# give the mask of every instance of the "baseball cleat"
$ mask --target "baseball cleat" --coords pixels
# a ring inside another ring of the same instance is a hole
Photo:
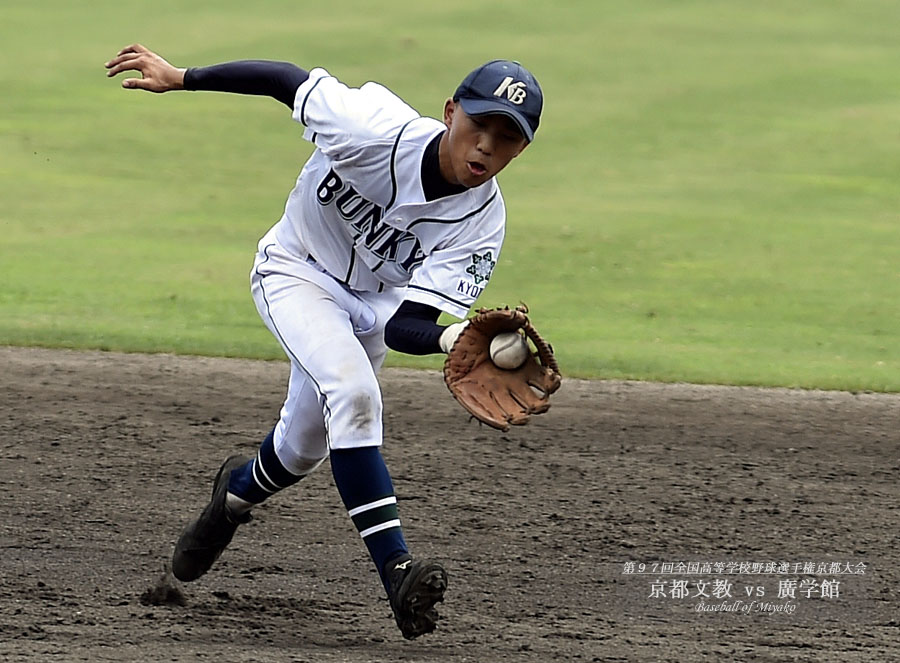
[[[388,574],[390,588],[390,603],[398,626],[404,638],[411,640],[435,630],[439,616],[435,608],[435,604],[443,601],[443,596],[447,586],[447,574],[444,568],[436,562],[422,561],[415,561],[407,554],[392,562],[392,567]]]
[[[245,465],[250,459],[243,456],[235,455],[226,459],[215,477],[211,500],[197,519],[190,523],[183,531],[175,546],[172,563],[172,572],[177,579],[188,582],[198,579],[208,571],[230,542],[238,526],[251,520],[250,512],[237,517],[226,505],[226,495],[230,476],[232,471]]]

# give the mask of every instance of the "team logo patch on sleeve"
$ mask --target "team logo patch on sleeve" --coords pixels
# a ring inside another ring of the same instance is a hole
[[[476,286],[489,280],[493,269],[496,263],[493,259],[492,252],[488,251],[483,256],[476,254],[472,256],[472,264],[464,271],[473,276]]]

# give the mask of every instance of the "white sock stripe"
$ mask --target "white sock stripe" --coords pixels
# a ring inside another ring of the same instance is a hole
[[[351,518],[354,516],[369,510],[396,503],[397,501],[396,496],[390,496],[365,505],[360,506],[350,510],[348,512]]]
[[[272,494],[276,492],[267,488],[267,487],[259,478],[257,474],[257,469],[259,466],[259,462],[254,462],[252,468],[254,480],[258,487],[267,493]]]
[[[258,468],[261,474],[265,479],[269,485],[275,486],[279,490],[284,488],[270,478],[262,464],[261,456],[258,453],[256,460],[254,464],[254,469]],[[274,491],[268,491],[271,492],[276,492]],[[262,487],[265,489],[265,486]]]
[[[374,526],[360,532],[360,536],[363,538],[383,530],[395,527],[400,527],[402,522],[398,519],[394,519]]]

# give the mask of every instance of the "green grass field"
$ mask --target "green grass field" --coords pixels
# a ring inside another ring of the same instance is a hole
[[[707,1],[420,3],[404,0],[380,6],[339,0],[324,4],[285,2],[72,2],[46,1],[0,5],[2,99],[0,113],[0,344],[277,358],[282,352],[257,317],[248,290],[248,273],[257,239],[275,222],[310,147],[284,107],[270,99],[195,93],[151,94],[121,90],[102,66],[122,46],[139,40],[182,67],[242,58],[284,59],[309,67],[321,64],[352,85],[375,79],[396,91],[424,114],[435,115],[466,71],[495,56],[522,60],[540,78],[547,98],[543,124],[535,143],[500,176],[509,211],[508,242],[481,305],[527,302],[559,353],[565,375],[900,392],[900,51],[900,4],[886,0],[725,2]],[[439,357],[416,360],[394,354],[392,364],[437,367]]]

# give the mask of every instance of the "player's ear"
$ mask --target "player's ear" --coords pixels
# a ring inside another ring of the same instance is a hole
[[[443,117],[444,124],[449,128],[451,127],[453,118],[457,105],[452,98],[448,98],[445,102]]]

